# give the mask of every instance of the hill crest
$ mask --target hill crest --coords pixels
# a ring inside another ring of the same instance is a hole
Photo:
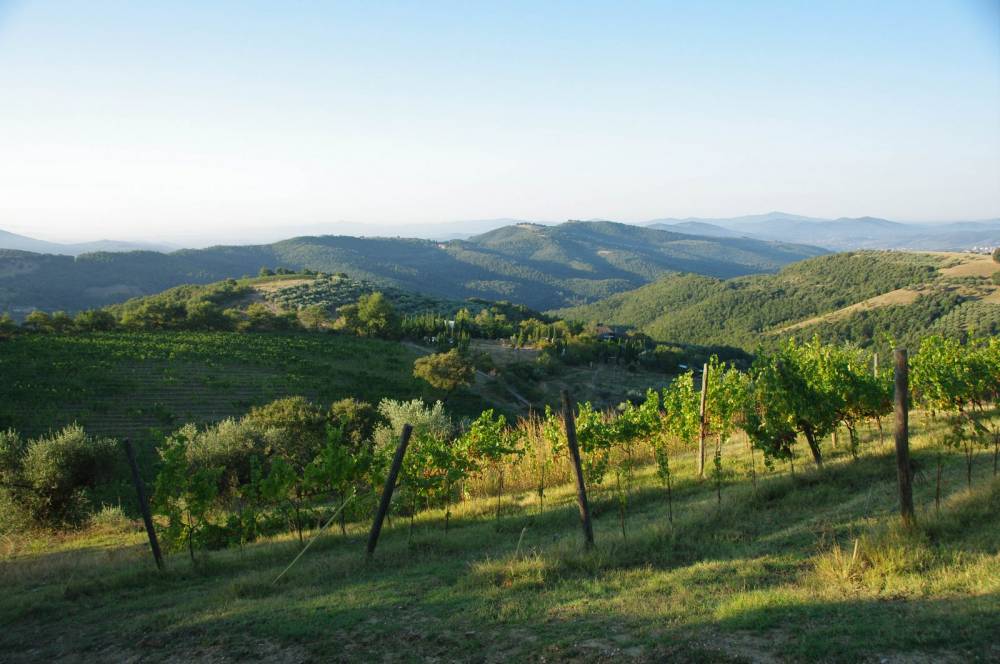
[[[34,308],[76,310],[121,302],[121,294],[152,294],[184,283],[205,283],[256,274],[263,267],[286,267],[296,272],[308,269],[330,273],[344,272],[357,279],[452,300],[464,300],[470,297],[516,302],[538,310],[588,302],[638,287],[670,272],[694,272],[726,277],[776,270],[790,262],[825,253],[817,247],[739,238],[699,237],[610,222],[571,222],[556,226],[512,225],[466,240],[442,241],[400,238],[367,238],[348,236],[305,236],[265,245],[229,246],[181,250],[166,254],[143,252],[85,254],[77,257],[35,254],[6,258],[0,251],[0,308],[21,316]]]

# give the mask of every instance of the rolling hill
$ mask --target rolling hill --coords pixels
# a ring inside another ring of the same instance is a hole
[[[611,222],[568,222],[554,227],[519,223],[468,239],[443,242],[398,238],[365,238],[341,236],[301,237],[266,245],[222,246],[164,254],[155,252],[95,253],[72,257],[0,249],[0,308],[21,317],[35,308],[75,310],[103,306],[186,283],[204,283],[256,273],[263,266],[346,274],[378,284],[455,300],[471,297],[514,301],[539,310],[584,303],[638,287],[670,272],[692,272],[722,278],[776,270],[789,263],[825,252],[817,247],[740,238],[715,238],[694,236]]]
[[[509,318],[518,319],[531,317],[544,318],[543,314],[525,307],[508,303],[493,303],[479,299],[461,301],[441,298],[385,286],[339,274],[282,274],[200,284],[180,285],[152,295],[135,297],[118,304],[110,305],[104,309],[120,319],[140,310],[151,308],[162,310],[178,307],[183,310],[198,301],[209,301],[223,309],[231,309],[245,314],[250,305],[261,303],[274,313],[293,313],[309,307],[320,306],[333,317],[340,306],[355,303],[364,295],[380,291],[392,306],[395,312],[401,316],[431,314],[453,317],[459,310],[464,309],[476,313],[492,305],[501,307]]]
[[[887,334],[900,341],[914,340],[927,333],[962,334],[970,331],[980,334],[1000,334],[1000,287],[991,278],[1000,268],[987,255],[864,251],[823,256],[793,264],[772,275],[755,275],[724,280],[696,274],[670,275],[633,291],[617,294],[593,304],[550,312],[564,318],[635,327],[663,342],[729,345],[749,350],[792,334],[803,337],[819,334],[824,340],[849,341],[867,345]]]

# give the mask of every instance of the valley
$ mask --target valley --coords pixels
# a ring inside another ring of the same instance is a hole
[[[398,238],[327,236],[295,238],[267,245],[218,247],[162,253],[150,252],[93,253],[72,257],[0,249],[0,309],[21,318],[34,309],[75,311],[112,304],[136,295],[149,295],[184,283],[203,283],[254,275],[263,267],[342,273],[383,286],[423,293],[441,298],[463,300],[470,297],[511,301],[541,310],[591,301],[641,285],[669,272],[686,271],[725,277],[775,270],[788,263],[827,252],[812,246],[744,239],[698,237],[609,222],[568,222],[554,227],[524,224],[505,227],[465,240],[438,241]]]
[[[254,276],[186,284],[71,315],[55,311],[0,321],[0,580],[17,591],[0,601],[0,645],[18,661],[85,656],[221,661],[264,660],[474,658],[485,648],[505,659],[752,661],[848,661],[930,654],[942,661],[990,661],[995,647],[1000,447],[998,309],[1000,261],[967,254],[864,251],[814,256],[767,274],[675,273],[586,305],[540,311],[521,303],[413,291],[346,273],[262,266]],[[900,522],[892,438],[893,374],[875,353],[891,353],[890,336],[911,348],[913,409],[909,426],[918,526]],[[403,423],[414,426],[377,554],[366,559],[362,549]],[[151,495],[152,527],[166,553],[162,572],[152,565],[120,444],[132,440],[140,474]],[[581,544],[576,481],[585,484],[596,544]],[[566,452],[571,418],[581,459],[579,480]],[[521,252],[547,253],[550,245],[515,233]],[[60,634],[43,644],[32,637],[40,627]]]

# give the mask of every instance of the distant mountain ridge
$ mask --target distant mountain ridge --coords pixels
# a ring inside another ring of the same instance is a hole
[[[744,237],[812,244],[836,251],[863,249],[902,249],[944,251],[961,251],[983,246],[1000,246],[1000,219],[948,222],[938,224],[902,222],[873,217],[825,219],[778,212],[771,212],[766,214],[714,219],[710,218],[660,219],[648,222],[647,227],[670,231],[718,237]]]
[[[1000,245],[1000,218],[971,221],[945,221],[937,223],[921,223],[889,220],[871,216],[831,219],[774,211],[769,213],[720,218],[663,218],[629,224],[698,236],[721,238],[746,238],[817,245],[833,251],[864,249],[903,249],[949,251],[961,251],[976,247]],[[239,241],[246,244],[271,244],[289,237],[324,236],[329,235],[368,238],[413,238],[438,241],[465,240],[505,227],[529,224],[544,226],[558,226],[551,221],[493,218],[442,222],[419,222],[385,225],[344,221],[249,228],[239,231]],[[138,250],[171,251],[180,248],[162,243],[103,240],[83,243],[48,242],[0,230],[0,248],[69,255],[100,251],[125,251]],[[602,218],[592,218],[584,221],[620,223]],[[195,241],[184,246],[205,247],[205,243]],[[214,242],[214,246],[232,244],[232,240]]]
[[[690,272],[723,278],[776,270],[789,263],[826,252],[817,247],[742,238],[710,238],[610,222],[569,222],[554,226],[518,222],[465,240],[438,241],[417,239],[338,236],[300,237],[265,245],[229,246],[179,250],[171,253],[139,252],[86,254],[75,257],[0,250],[0,311],[10,310],[19,316],[32,308],[74,310],[111,304],[185,283],[203,283],[258,273],[261,267],[282,267],[348,274],[354,278],[449,299],[479,298],[512,301],[539,310],[588,302],[638,287],[670,272]]]
[[[102,240],[80,243],[60,243],[41,240],[5,231],[0,229],[0,249],[5,249],[38,253],[77,256],[84,253],[103,252],[121,252],[147,250],[152,251],[169,251],[177,248],[167,244]]]

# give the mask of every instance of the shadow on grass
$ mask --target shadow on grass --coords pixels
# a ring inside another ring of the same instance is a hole
[[[620,536],[614,500],[594,491],[598,546],[594,552],[582,551],[576,507],[569,502],[538,515],[510,508],[498,526],[491,519],[461,516],[445,536],[442,515],[421,514],[411,540],[407,522],[397,519],[385,532],[374,562],[363,560],[364,529],[357,525],[348,536],[327,533],[276,587],[271,582],[299,551],[297,541],[264,542],[236,550],[208,554],[193,568],[183,555],[169,556],[167,573],[157,573],[148,560],[139,558],[117,569],[111,563],[44,583],[17,582],[17,560],[9,574],[18,597],[0,601],[0,645],[15,651],[31,645],[34,658],[60,654],[56,643],[37,645],[39,628],[77,634],[82,642],[146,643],[155,657],[180,655],[192,641],[222,643],[238,652],[245,637],[305,648],[319,658],[366,659],[387,653],[400,660],[434,657],[477,659],[486,651],[508,660],[534,657],[600,659],[627,652],[653,660],[674,656],[689,660],[752,659],[762,652],[790,658],[854,661],[874,654],[944,650],[988,660],[1000,614],[996,592],[924,599],[917,594],[819,598],[813,573],[816,556],[835,543],[846,544],[894,514],[894,468],[889,457],[863,457],[855,462],[832,464],[824,471],[761,477],[756,492],[744,483],[725,485],[720,509],[710,482],[686,481],[677,486],[673,526],[666,522],[665,491],[654,487],[637,490],[630,500],[625,539]],[[1000,510],[1000,484],[996,482],[951,497],[940,520],[921,515],[921,531],[901,546],[926,549],[918,574],[936,575],[964,554],[997,554]]]

